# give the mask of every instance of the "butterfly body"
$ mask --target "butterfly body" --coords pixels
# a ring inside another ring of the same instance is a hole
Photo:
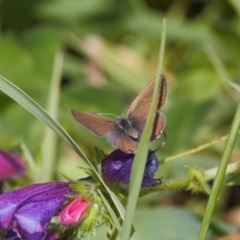
[[[95,134],[102,137],[106,137],[107,141],[113,146],[118,148],[124,151],[124,152],[133,153],[135,152],[142,133],[146,123],[152,99],[154,88],[155,83],[155,79],[152,79],[148,84],[139,94],[134,100],[130,106],[127,112],[126,117],[118,117],[116,122],[110,119],[99,114],[80,111],[78,110],[71,110],[74,118]],[[153,141],[160,137],[163,133],[163,128],[164,130],[166,120],[165,116],[160,113],[155,112],[152,134],[150,140]],[[157,102],[155,110],[156,111],[165,103],[167,92],[167,81],[164,75],[161,75],[159,92],[158,90]]]
[[[135,140],[139,140],[139,136],[140,138],[138,131],[132,126],[130,121],[127,119],[123,117],[118,117],[117,124],[119,127],[120,128],[126,132],[128,136]]]

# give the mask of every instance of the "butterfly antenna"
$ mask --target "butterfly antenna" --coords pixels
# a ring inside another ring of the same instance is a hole
[[[117,118],[117,115],[109,113],[99,113],[102,115],[106,115],[113,116]]]
[[[126,113],[130,106],[131,105],[127,106],[124,110],[122,114],[122,116],[126,116]]]
[[[159,150],[164,147],[167,140],[167,136],[165,132],[163,131],[164,140],[160,146],[156,149],[152,152],[155,152]]]

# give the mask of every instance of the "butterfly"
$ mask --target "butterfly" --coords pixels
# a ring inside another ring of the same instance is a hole
[[[85,112],[77,110],[72,110],[72,113],[75,119],[95,134],[102,137],[106,137],[107,141],[113,146],[122,150],[128,153],[134,153],[136,150],[147,119],[152,99],[155,83],[156,78],[153,78],[147,85],[139,94],[134,100],[131,104],[127,112],[126,117],[117,117],[117,121],[114,121],[108,118],[96,113]],[[150,140],[153,141],[160,137],[163,133],[164,128],[166,120],[165,116],[160,113],[156,112],[155,113],[153,128]],[[165,76],[161,73],[160,82],[160,86],[159,91],[157,96],[157,100],[156,111],[164,104],[166,99],[167,93],[167,80]]]

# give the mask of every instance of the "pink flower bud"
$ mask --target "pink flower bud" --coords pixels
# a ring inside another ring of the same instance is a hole
[[[59,222],[63,225],[67,225],[67,226],[71,225],[75,225],[82,221],[86,214],[88,208],[90,204],[90,202],[83,199],[81,198],[83,197],[78,197],[75,199],[62,210],[59,216]]]

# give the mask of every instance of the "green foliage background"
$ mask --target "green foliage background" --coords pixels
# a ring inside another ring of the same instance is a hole
[[[79,109],[92,112],[109,113],[119,116],[125,112],[127,107],[139,92],[155,74],[158,56],[162,19],[167,18],[167,39],[163,71],[168,79],[168,101],[161,110],[167,117],[166,131],[168,138],[166,145],[158,154],[159,158],[167,157],[208,142],[227,134],[239,99],[239,94],[222,80],[239,81],[240,75],[239,67],[240,51],[240,3],[236,0],[222,1],[161,1],[151,0],[141,1],[131,0],[127,1],[95,0],[87,1],[73,0],[69,1],[63,0],[36,1],[26,0],[1,0],[0,5],[1,32],[0,39],[0,74],[28,93],[40,105],[46,109],[55,53],[60,51],[64,52],[64,61],[59,110],[59,121],[84,150],[88,156],[93,157],[94,144],[108,153],[113,150],[104,139],[96,137],[77,123],[71,115],[71,109]],[[141,199],[135,220],[136,230],[140,232],[140,239],[159,239],[176,240],[196,239],[201,221],[200,215],[205,207],[206,198],[188,195],[180,204],[176,204],[178,195],[167,192],[150,195]],[[39,151],[43,139],[45,126],[0,91],[0,147],[10,149],[21,139],[35,158],[40,160]],[[164,165],[160,166],[156,176],[165,179],[182,177],[186,174],[185,165],[199,166],[206,170],[218,165],[225,144],[221,143],[204,151]],[[76,166],[83,166],[83,162],[77,156],[66,144],[59,142],[58,151],[58,163],[56,167],[56,178],[61,178],[61,172],[77,179],[84,175]],[[232,228],[217,217],[223,213],[221,206],[216,214],[213,226],[211,226],[209,238],[231,232]],[[226,188],[219,204],[223,207],[228,197]],[[236,148],[232,161],[239,160],[239,153]],[[153,150],[161,143],[152,143]],[[105,232],[104,226],[96,231]]]

